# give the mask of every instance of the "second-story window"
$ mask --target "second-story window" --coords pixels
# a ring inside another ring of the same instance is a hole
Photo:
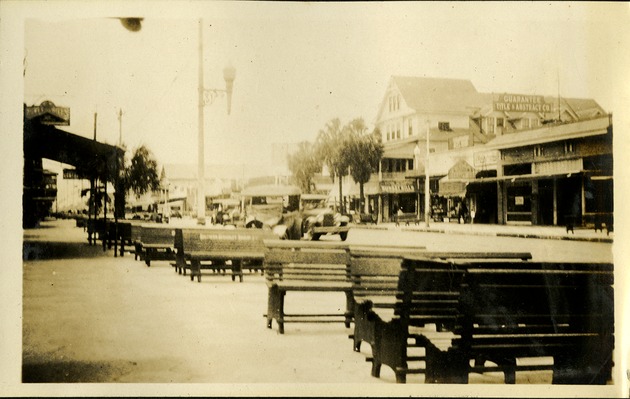
[[[504,118],[497,118],[496,121],[496,126],[499,127],[504,127]]]
[[[487,133],[490,134],[494,134],[495,129],[494,122],[494,117],[489,117],[486,119],[487,127]]]
[[[438,127],[440,131],[450,131],[450,123],[448,122],[438,122]]]
[[[566,141],[564,144],[564,150],[565,154],[570,154],[574,152],[574,146],[573,142],[570,141]]]
[[[530,126],[530,122],[529,118],[524,118],[521,120],[522,128],[524,129],[528,129]]]

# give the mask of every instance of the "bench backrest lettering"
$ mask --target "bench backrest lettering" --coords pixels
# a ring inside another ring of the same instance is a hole
[[[140,229],[139,236],[139,241],[144,244],[162,244],[166,246],[174,246],[175,229],[173,228],[142,225]]]

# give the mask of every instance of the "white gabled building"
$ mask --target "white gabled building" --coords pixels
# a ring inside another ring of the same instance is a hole
[[[510,195],[499,181],[505,169],[511,167],[501,160],[508,150],[500,145],[513,146],[521,134],[538,137],[533,140],[544,143],[564,125],[574,124],[576,130],[573,134],[578,142],[581,133],[579,122],[607,117],[606,113],[594,100],[535,95],[503,93],[479,93],[470,80],[461,79],[393,76],[390,80],[375,120],[375,125],[380,131],[385,150],[379,173],[374,175],[367,186],[367,208],[378,215],[378,220],[389,221],[398,209],[421,216],[424,212],[424,188],[426,157],[428,152],[431,201],[431,215],[438,220],[447,220],[457,214],[456,210],[464,203],[469,210],[479,209],[477,220],[486,223],[510,223],[507,199]],[[554,224],[562,222],[562,217],[546,218],[536,216],[537,209],[532,209],[523,217],[534,224],[551,219]],[[536,190],[535,184],[521,191]],[[602,148],[596,151],[607,153],[611,148]],[[530,148],[537,148],[535,143],[527,142]],[[495,179],[491,188],[488,178]],[[585,206],[583,215],[589,216]],[[555,185],[561,186],[563,182],[557,181]],[[510,161],[515,165],[519,165],[518,161]],[[590,145],[583,141],[582,146]],[[480,184],[482,178],[486,184]]]

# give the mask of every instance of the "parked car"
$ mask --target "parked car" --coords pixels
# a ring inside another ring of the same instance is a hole
[[[342,241],[346,240],[349,229],[349,217],[335,212],[328,205],[328,196],[324,194],[303,194],[301,197],[301,216],[302,220],[301,225],[301,229],[306,238],[312,240],[317,240],[323,235],[334,235],[339,234]]]
[[[259,185],[245,188],[241,193],[244,206],[242,218],[246,228],[265,228],[272,229],[277,236],[284,239],[292,239],[299,240],[302,236],[300,212],[299,213],[301,191],[298,187],[290,185]]]

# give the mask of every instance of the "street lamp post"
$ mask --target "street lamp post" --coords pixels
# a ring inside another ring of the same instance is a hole
[[[414,154],[414,168],[416,171],[415,176],[416,174],[417,184],[417,191],[418,189],[416,202],[417,204],[417,211],[416,211],[418,219],[419,219],[421,215],[420,208],[420,188],[419,183],[420,179],[418,171],[419,169],[421,151],[418,144],[417,142],[413,152]]]
[[[206,103],[206,92],[210,95],[208,102],[212,102],[219,93],[225,93],[227,98],[227,113],[230,115],[233,84],[235,77],[235,68],[230,66],[226,67],[223,71],[226,88],[225,90],[215,89],[204,89],[204,82],[203,59],[203,23],[201,17],[198,22],[199,30],[199,39],[198,88],[198,172],[197,223],[204,226],[206,221],[205,210],[205,178],[204,123],[204,107]]]
[[[429,156],[430,150],[429,145],[430,121],[427,121],[426,142],[425,172],[425,222],[427,229],[430,223],[429,221],[430,215],[430,187],[429,164]]]

